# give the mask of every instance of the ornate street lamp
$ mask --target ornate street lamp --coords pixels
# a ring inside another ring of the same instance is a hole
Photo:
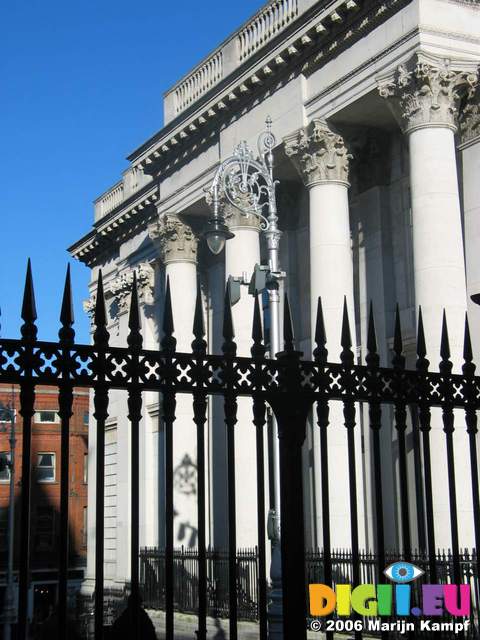
[[[252,265],[254,274],[250,283],[249,292],[253,295],[258,294],[265,286],[268,291],[271,329],[270,334],[270,354],[273,359],[281,350],[280,337],[280,283],[286,277],[279,267],[279,246],[282,233],[279,229],[276,202],[276,188],[279,182],[273,178],[273,150],[276,144],[276,139],[271,129],[272,121],[269,116],[266,121],[266,129],[258,138],[258,156],[256,157],[245,140],[235,147],[233,154],[221,163],[216,172],[211,186],[207,191],[207,201],[213,209],[213,217],[209,219],[204,235],[211,252],[218,255],[223,249],[227,240],[233,237],[225,223],[223,212],[223,205],[228,202],[238,209],[243,216],[248,217],[255,214],[260,220],[260,227],[265,237],[268,251],[268,266]],[[268,534],[273,543],[271,572],[272,588],[270,595],[271,603],[269,609],[270,638],[279,639],[283,637],[282,624],[281,562],[280,545],[280,477],[278,431],[274,416],[272,421],[273,441],[274,509],[269,512]],[[258,286],[258,280],[262,280],[262,284]]]

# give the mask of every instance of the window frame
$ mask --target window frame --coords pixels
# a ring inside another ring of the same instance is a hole
[[[5,425],[10,425],[12,422],[11,416],[7,419],[3,419],[3,412],[0,411],[0,424]],[[16,423],[17,411],[14,407],[13,411],[13,415],[14,417],[13,422]],[[5,410],[11,411],[11,407],[4,407]]]
[[[37,474],[36,482],[42,484],[51,484],[56,482],[56,452],[48,451],[37,452],[37,463],[35,468],[38,475],[38,469],[41,468],[53,469],[53,479],[39,479]],[[53,466],[42,466],[39,464],[41,455],[51,455],[53,458]]]
[[[34,419],[35,423],[45,425],[60,424],[60,418],[58,415],[58,409],[39,409],[35,411],[35,415]],[[54,420],[41,420],[41,413],[54,413]]]
[[[4,478],[0,477],[0,484],[6,484],[10,483],[11,477],[11,470],[10,466],[7,466],[6,470],[8,474],[8,478]],[[10,463],[11,461],[11,451],[9,450],[3,450],[5,451],[0,451],[0,456],[5,455],[7,459],[7,462]]]

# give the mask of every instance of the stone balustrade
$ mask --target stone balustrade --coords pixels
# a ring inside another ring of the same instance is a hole
[[[298,13],[298,0],[276,0],[268,5],[247,24],[238,34],[239,48],[239,60],[242,61],[249,57],[297,17]]]
[[[95,219],[97,220],[105,216],[119,205],[124,199],[124,185],[123,180],[116,184],[96,200],[94,204],[95,210]]]
[[[219,83],[266,44],[315,3],[316,0],[271,0],[266,5],[204,61],[192,70],[188,75],[166,92],[164,99],[164,120],[166,125],[183,112],[199,98]]]
[[[97,221],[110,213],[144,186],[152,180],[151,175],[145,174],[141,165],[137,165],[128,168],[123,174],[122,180],[117,183],[99,197],[94,203],[95,219]]]
[[[206,60],[207,61],[189,75],[174,91],[175,103],[175,110],[177,114],[183,111],[198,98],[219,82],[223,76],[223,55],[221,49]]]

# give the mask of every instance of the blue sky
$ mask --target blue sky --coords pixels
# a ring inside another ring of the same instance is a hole
[[[3,3],[0,9],[0,276],[1,337],[17,337],[26,262],[31,256],[35,283],[40,339],[56,339],[63,280],[69,257],[65,249],[89,230],[93,220],[92,203],[94,198],[119,179],[127,164],[124,157],[163,125],[162,93],[261,6],[261,0],[242,0],[238,3],[215,0],[172,2],[165,0],[145,0],[138,2],[119,0],[17,0]],[[80,303],[87,297],[88,268],[71,260],[74,287],[77,339],[88,342],[88,325]]]

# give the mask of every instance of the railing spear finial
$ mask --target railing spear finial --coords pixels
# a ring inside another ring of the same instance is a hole
[[[232,356],[236,356],[236,345],[234,341],[234,335],[235,337],[231,305],[231,288],[230,281],[228,281],[226,286],[224,304],[223,333],[224,341],[222,347],[222,351],[225,355]]]
[[[468,314],[466,312],[465,315],[464,344],[463,352],[464,364],[462,370],[465,375],[474,375],[476,367],[473,361],[473,351],[472,347],[470,331],[468,318]]]
[[[174,352],[176,347],[176,340],[173,335],[174,331],[174,326],[171,294],[170,281],[169,276],[167,276],[166,283],[166,288],[163,319],[163,328],[164,336],[161,341],[162,349],[169,352]]]
[[[139,350],[142,348],[143,340],[140,329],[141,328],[139,308],[137,285],[137,276],[135,270],[133,273],[131,299],[128,324],[130,331],[127,340],[129,347]]]
[[[284,300],[284,325],[283,329],[284,337],[284,353],[290,353],[295,351],[295,340],[292,317],[291,312],[288,295],[289,294],[285,293]]]
[[[395,368],[405,368],[405,358],[403,355],[403,344],[401,324],[400,313],[398,302],[396,306],[395,318],[394,339],[393,346],[393,350],[395,354],[392,363]]]
[[[104,290],[103,281],[103,277],[101,269],[99,271],[97,285],[97,292],[94,319],[95,329],[93,337],[95,346],[100,347],[104,347],[108,346],[109,336],[107,329]]]
[[[446,312],[444,308],[443,313],[442,322],[441,341],[441,345],[440,350],[441,360],[439,368],[441,373],[451,373],[453,364],[450,360],[450,350],[448,330],[446,315]]]
[[[417,352],[417,361],[416,365],[418,370],[424,371],[428,370],[429,365],[429,361],[426,357],[426,346],[424,329],[423,322],[422,309],[420,305],[419,310],[418,320],[417,339],[417,344],[416,348]]]
[[[252,331],[252,336],[253,344],[251,348],[251,355],[255,358],[263,358],[265,354],[266,349],[263,343],[263,332],[260,306],[258,296],[258,292],[255,292],[254,301],[254,309]]]
[[[366,359],[367,365],[378,367],[379,365],[379,359],[377,343],[376,331],[374,319],[373,308],[373,304],[371,300],[369,311],[368,331],[367,340],[367,354]]]
[[[67,267],[65,282],[61,308],[60,319],[62,326],[59,331],[59,338],[61,343],[66,344],[70,344],[74,342],[75,332],[73,329],[74,319],[73,300],[71,284],[70,263]]]
[[[313,352],[314,359],[325,364],[327,361],[328,355],[328,351],[326,347],[326,343],[327,341],[325,328],[322,303],[321,297],[318,298],[316,320],[315,339],[316,347]]]
[[[31,261],[29,257],[27,264],[27,268],[24,291],[22,306],[21,317],[24,321],[24,323],[21,328],[22,338],[26,341],[35,341],[37,334],[37,328],[35,324],[37,317],[36,305],[31,265]]]
[[[201,279],[197,278],[197,287],[195,309],[194,314],[193,331],[194,339],[191,344],[193,353],[196,355],[204,355],[206,352],[206,342],[204,338],[205,334],[204,318],[203,311],[202,298],[200,280]]]
[[[342,364],[349,366],[353,366],[354,362],[354,355],[352,349],[352,344],[349,321],[348,309],[346,296],[344,296],[343,315],[341,335],[341,341],[342,351],[340,357]]]

